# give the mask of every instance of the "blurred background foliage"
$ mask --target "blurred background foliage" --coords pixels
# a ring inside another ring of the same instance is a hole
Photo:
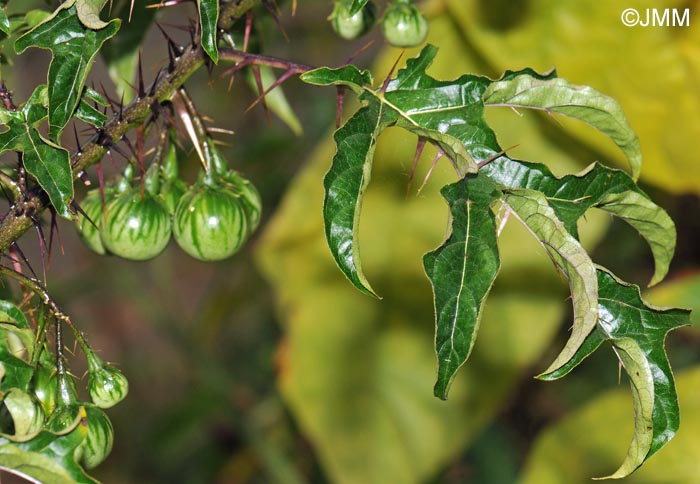
[[[325,244],[321,214],[323,177],[333,153],[334,93],[290,81],[283,87],[305,130],[299,138],[278,119],[267,120],[261,108],[242,114],[255,97],[241,75],[231,86],[216,70],[199,72],[188,86],[200,110],[236,135],[223,138],[230,163],[254,181],[264,197],[265,224],[249,245],[233,259],[214,265],[193,261],[173,247],[148,264],[95,256],[80,244],[71,227],[62,223],[63,252],[54,251],[48,285],[106,359],[119,363],[132,384],[128,400],[110,411],[117,433],[113,455],[95,474],[106,483],[504,483],[570,484],[612,472],[623,458],[632,433],[633,409],[627,381],[618,382],[618,364],[611,350],[602,349],[562,381],[547,383],[534,380],[565,341],[571,317],[566,284],[534,241],[513,222],[507,225],[500,241],[503,268],[487,304],[474,353],[456,379],[448,402],[434,398],[433,308],[429,283],[422,270],[421,255],[439,245],[447,227],[447,209],[438,189],[456,176],[441,162],[421,195],[406,190],[416,139],[391,130],[380,139],[371,184],[362,210],[361,241],[367,275],[384,299],[374,300],[355,291],[334,265]],[[556,67],[560,76],[579,84],[587,84],[618,99],[640,137],[644,156],[642,185],[676,220],[680,242],[669,280],[648,292],[651,303],[695,308],[694,322],[700,309],[700,164],[695,145],[700,136],[700,10],[696,1],[635,1],[633,6],[592,0],[432,0],[421,4],[431,21],[430,41],[441,48],[430,75],[447,79],[469,72],[497,77],[504,70],[530,66],[542,71]],[[587,126],[564,119],[491,107],[488,115],[503,146],[517,145],[512,156],[548,164],[557,175],[578,171],[595,161],[623,165],[622,156],[609,141]],[[682,426],[675,440],[628,480],[637,483],[689,483],[700,477],[698,435],[700,336],[694,327],[672,333],[667,344],[672,365],[677,369]],[[339,42],[324,19],[332,8],[329,0],[304,0],[291,18],[289,1],[280,3],[289,43],[261,13],[257,25],[264,52],[316,65],[337,65],[368,41]],[[624,278],[644,286],[652,273],[651,254],[633,229],[591,212],[581,234],[594,259]],[[627,28],[620,23],[620,11],[627,8],[691,8],[690,28]],[[43,52],[33,52],[2,73],[20,101],[42,80],[48,59]],[[374,31],[376,43],[354,61],[382,79],[401,52],[386,46]],[[147,81],[167,62],[166,45],[156,28],[148,31],[142,53]],[[180,6],[159,12],[158,21],[173,36],[185,42],[193,8]],[[193,152],[183,162],[184,177],[194,179],[198,167]],[[422,181],[435,153],[426,149],[415,178]],[[94,83],[113,89],[103,65],[97,66]],[[102,161],[106,171],[116,172],[124,161],[117,154]],[[35,239],[26,235],[22,249],[36,252]],[[149,2],[137,2],[136,18]]]

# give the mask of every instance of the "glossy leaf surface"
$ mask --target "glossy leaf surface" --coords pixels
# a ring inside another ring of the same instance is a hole
[[[595,163],[579,174],[555,177],[546,165],[515,160],[502,156],[483,168],[483,172],[505,187],[533,189],[544,194],[550,205],[569,233],[578,238],[577,223],[590,208],[598,208],[618,216],[639,231],[641,236],[648,242],[654,257],[656,268],[650,286],[662,280],[667,273],[676,246],[676,230],[673,222],[666,212],[652,201],[636,184],[627,173]]]
[[[45,138],[37,128],[47,115],[45,104],[46,86],[39,86],[21,110],[17,111],[10,111],[0,107],[0,114],[3,124],[8,128],[0,134],[0,152],[11,150],[23,152],[22,160],[26,169],[46,192],[53,206],[60,215],[67,218],[73,217],[68,207],[73,197],[73,181],[68,152],[57,144]]]
[[[217,40],[218,28],[217,26],[219,14],[219,0],[197,0],[200,23],[200,38],[202,47],[207,54],[214,63],[218,63],[218,51]]]
[[[78,16],[76,6],[67,7],[63,4],[52,16],[15,41],[15,49],[19,54],[32,46],[52,51],[52,61],[48,71],[49,135],[56,142],[78,106],[87,75],[91,68],[97,53],[105,41],[115,35],[120,26],[120,21],[116,19],[111,21],[102,29],[95,31],[82,24]]]
[[[599,307],[599,324],[573,358],[558,370],[546,376],[547,379],[560,378],[569,372],[605,341],[610,341],[631,381],[635,412],[635,433],[625,461],[611,477],[619,478],[627,476],[672,439],[679,425],[679,410],[673,375],[665,352],[664,343],[667,333],[673,329],[689,324],[689,310],[652,307],[641,299],[638,287],[622,282],[603,269],[597,269],[600,294]]]
[[[445,241],[438,249],[425,255],[423,259],[425,270],[433,286],[436,317],[436,349],[438,360],[438,375],[434,391],[436,396],[446,399],[449,386],[457,371],[467,359],[472,350],[481,318],[483,306],[500,266],[496,234],[496,221],[490,205],[498,198],[493,182],[482,176],[466,178],[454,184],[444,187],[441,193],[449,205],[451,214],[450,231]]]

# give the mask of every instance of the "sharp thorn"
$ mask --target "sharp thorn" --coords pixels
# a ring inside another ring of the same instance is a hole
[[[404,51],[403,50],[396,60],[391,68],[384,81],[381,89],[381,93],[383,94],[387,91],[385,90],[387,89],[392,76],[396,68],[404,53]]]
[[[444,153],[440,148],[438,151],[421,185],[417,191],[417,196],[421,193],[423,189],[426,185],[431,175],[439,160],[443,157]]]
[[[424,149],[426,143],[426,139],[419,136],[415,152],[411,170],[410,172],[406,190],[406,196],[408,196],[414,178],[418,163]]]

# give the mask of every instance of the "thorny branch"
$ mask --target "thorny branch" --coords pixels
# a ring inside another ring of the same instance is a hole
[[[142,125],[161,102],[169,101],[191,75],[204,65],[207,59],[206,55],[199,45],[189,45],[180,51],[169,68],[161,70],[150,88],[117,114],[77,152],[72,156],[71,161],[74,179],[79,177],[84,170],[100,161],[109,149],[117,145],[130,130]],[[0,252],[7,252],[14,242],[33,226],[37,216],[49,206],[48,197],[38,186],[23,193],[21,197],[16,199],[0,223]],[[274,58],[223,49],[220,53],[220,60],[257,65],[267,65],[271,67],[282,68],[292,73],[301,73],[311,67]],[[224,31],[228,30],[236,21],[261,2],[261,0],[238,0],[230,3],[222,3],[219,24],[219,28]]]

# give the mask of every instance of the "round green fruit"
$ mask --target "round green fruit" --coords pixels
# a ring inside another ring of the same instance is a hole
[[[248,233],[251,234],[257,229],[260,221],[262,209],[262,201],[259,193],[255,186],[249,181],[233,170],[228,170],[222,177],[222,183],[228,189],[239,197],[247,216],[248,226]]]
[[[134,189],[120,194],[106,205],[106,216],[101,229],[101,238],[105,248],[114,254],[129,260],[146,260],[155,257],[165,249],[171,236],[171,221],[167,207],[156,197],[148,193],[141,194],[140,190]]]
[[[376,10],[374,4],[370,1],[366,3],[364,7],[353,15],[351,13],[352,0],[340,0],[335,3],[333,11],[329,18],[331,21],[333,28],[337,35],[346,40],[353,40],[367,33],[373,27],[376,17]]]
[[[80,237],[88,248],[99,255],[105,255],[106,251],[102,242],[99,229],[103,215],[103,206],[99,190],[92,190],[86,196],[79,205],[90,220],[81,214],[76,225]]]
[[[423,43],[427,37],[428,29],[428,23],[417,7],[413,4],[412,0],[398,0],[386,10],[382,23],[382,31],[385,38],[392,46],[402,48],[414,47]]]
[[[87,435],[78,448],[79,461],[85,468],[89,470],[94,468],[105,460],[112,450],[114,439],[114,432],[111,422],[105,413],[96,406],[84,405],[85,416],[81,422],[81,425],[87,425]]]
[[[202,183],[197,183],[188,190],[181,198],[176,208],[173,219],[173,231],[176,242],[186,253],[195,258],[204,261],[213,261],[225,259],[237,252],[246,240],[248,233],[248,224],[246,212],[238,196],[225,188],[212,186]]]

